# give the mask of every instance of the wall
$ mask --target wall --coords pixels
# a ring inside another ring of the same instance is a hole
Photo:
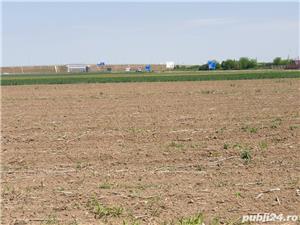
[[[56,66],[57,72],[55,69],[55,65],[50,65],[52,66],[35,66],[13,67],[2,67],[1,70],[1,74],[28,74],[53,73],[67,73],[67,67],[64,65],[60,65]],[[138,70],[140,67],[143,71],[146,65],[147,64],[133,64],[127,65],[129,64],[119,65],[107,65],[99,67],[98,67],[94,64],[90,64],[90,67],[89,72],[95,72],[108,71],[106,70],[111,67],[112,71],[120,71],[124,72],[127,67],[130,67],[132,72],[133,71]],[[166,65],[162,65],[154,64],[150,66],[153,71],[162,71],[167,70]]]

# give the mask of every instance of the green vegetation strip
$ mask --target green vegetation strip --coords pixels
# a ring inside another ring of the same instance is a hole
[[[43,84],[64,84],[87,83],[110,83],[133,82],[156,82],[179,81],[199,81],[222,80],[235,80],[258,79],[290,78],[300,78],[300,71],[275,71],[269,72],[259,71],[251,73],[243,71],[239,73],[224,73],[198,74],[197,73],[191,74],[164,74],[154,73],[137,75],[133,75],[119,74],[121,75],[114,74],[112,77],[111,74],[92,74],[64,75],[66,74],[58,75],[7,75],[1,76],[1,86],[14,85],[20,85]]]

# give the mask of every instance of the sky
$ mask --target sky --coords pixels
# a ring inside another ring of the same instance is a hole
[[[153,2],[101,2],[97,1],[85,2],[76,1],[58,2],[20,2],[4,2],[2,6],[2,27],[1,31],[2,47],[2,66],[38,65],[80,63],[95,64],[102,61],[108,64],[155,63],[164,63],[168,61],[173,61],[177,64],[201,64],[213,59],[220,61],[224,59],[246,57],[255,58],[259,61],[271,61],[277,56],[285,58],[295,58],[299,56],[299,1],[289,2],[245,2],[241,1],[227,2],[161,2],[157,1]]]

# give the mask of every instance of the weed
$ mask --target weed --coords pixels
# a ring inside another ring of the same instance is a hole
[[[59,222],[56,217],[55,215],[50,215],[43,221],[43,225],[44,224],[50,225],[59,224]]]
[[[263,141],[259,143],[259,147],[261,150],[265,150],[268,146],[266,142]]]
[[[12,187],[7,185],[3,187],[3,194],[15,194],[15,190],[14,187]]]
[[[241,159],[243,159],[245,164],[249,163],[252,159],[251,153],[249,149],[247,148],[246,148],[242,150],[240,154]]]
[[[129,223],[129,222],[123,220],[123,225],[140,225],[140,222],[138,221],[134,221]]]
[[[79,224],[75,218],[73,220],[69,225],[79,225]]]
[[[242,145],[238,143],[237,143],[232,146],[234,147],[232,148],[237,149],[235,148],[240,149],[242,148]]]
[[[242,197],[240,192],[236,192],[235,195],[237,197]]]
[[[88,163],[81,162],[77,162],[76,165],[76,169],[79,170],[83,169],[91,165]]]
[[[257,133],[258,129],[259,128],[253,127],[245,126],[241,128],[244,132]]]
[[[123,208],[121,207],[111,207],[105,206],[99,202],[96,198],[92,198],[88,203],[88,207],[91,212],[94,213],[95,218],[112,217],[116,217],[120,216],[123,212]]]
[[[79,169],[77,170],[81,169],[81,163],[77,162],[76,167],[76,169]]]
[[[215,184],[217,188],[218,187],[227,187],[228,186],[228,182],[224,181],[220,181]]]
[[[128,131],[134,134],[138,134],[143,132],[144,130],[140,128],[139,128],[132,127],[128,128]]]
[[[248,126],[244,126],[240,128],[242,129],[241,130],[245,132],[247,132],[248,128]]]
[[[57,190],[57,191],[61,192],[66,190],[62,187],[58,187]]]
[[[220,152],[213,150],[212,150],[207,153],[209,154],[208,157],[219,157],[220,156]]]
[[[75,201],[72,205],[73,208],[76,209],[80,209],[80,204],[76,202]]]
[[[272,124],[270,127],[270,128],[275,129],[278,127],[276,124]]]
[[[229,144],[225,143],[223,146],[224,149],[228,149],[229,148]]]
[[[217,130],[216,129],[216,133],[218,133],[223,134],[224,132],[225,129],[226,131],[226,127],[223,127],[221,128]]]
[[[32,187],[27,186],[25,189],[26,192],[31,192],[32,191]],[[5,195],[5,192],[4,193]]]
[[[173,141],[169,144],[169,147],[179,148],[183,148],[183,144],[177,143]]]
[[[220,219],[216,217],[214,219],[213,217],[212,223],[211,221],[210,225],[220,225]]]
[[[280,123],[281,125],[282,119],[280,118],[275,118],[273,121],[273,122],[278,123]]]
[[[289,126],[290,131],[291,130],[294,130],[298,128],[300,126],[294,125],[293,125]]]
[[[152,189],[156,189],[159,188],[159,185],[153,184],[137,184],[135,188],[139,189],[140,190]]]
[[[181,225],[199,225],[203,224],[204,220],[203,219],[203,215],[204,214],[200,213],[196,215],[188,218],[182,218],[180,219],[178,224]]]
[[[300,182],[300,178],[296,178],[291,180],[287,183],[293,188],[297,188],[299,186]]]
[[[108,183],[102,183],[104,184],[100,184],[99,187],[101,189],[111,189],[113,185]]]
[[[300,114],[298,110],[296,113],[295,111],[295,115],[294,113],[293,118],[299,118]]]
[[[275,118],[272,122],[272,123],[270,127],[270,128],[275,129],[279,126],[281,125],[282,121],[282,119],[280,118]]]
[[[249,133],[257,133],[258,129],[258,128],[253,127],[252,128],[251,127],[249,131],[251,132]]]
[[[166,207],[160,204],[161,198],[160,196],[152,196],[148,198],[147,197],[146,206],[147,210],[147,214],[151,215],[151,217],[155,217],[159,216],[161,212],[160,208],[162,208]]]
[[[194,149],[197,149],[201,147],[201,145],[199,144],[191,144],[190,147]]]
[[[195,171],[203,171],[204,169],[204,167],[200,165],[196,165],[195,169],[197,170]]]
[[[201,93],[204,94],[212,94],[216,92],[213,90],[202,90]]]
[[[154,207],[148,211],[151,211],[148,213],[152,216],[150,217],[158,217],[160,214],[160,208],[158,207]]]

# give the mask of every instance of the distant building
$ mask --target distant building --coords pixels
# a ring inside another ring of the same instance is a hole
[[[97,67],[105,66],[105,63],[103,62],[99,62],[95,65],[97,65]]]
[[[174,69],[175,67],[175,63],[173,62],[166,62],[166,68],[169,69]]]
[[[66,65],[67,67],[67,72],[88,72],[89,70],[89,66],[82,64],[70,64]]]
[[[286,69],[298,69],[299,71],[300,67],[300,60],[298,59],[294,59],[296,60],[292,60],[291,64],[290,64],[286,66]]]
[[[217,62],[213,60],[212,61],[208,61],[208,69],[211,70],[215,70],[217,66]]]
[[[151,65],[146,65],[145,68],[146,73],[147,72],[151,72]]]

